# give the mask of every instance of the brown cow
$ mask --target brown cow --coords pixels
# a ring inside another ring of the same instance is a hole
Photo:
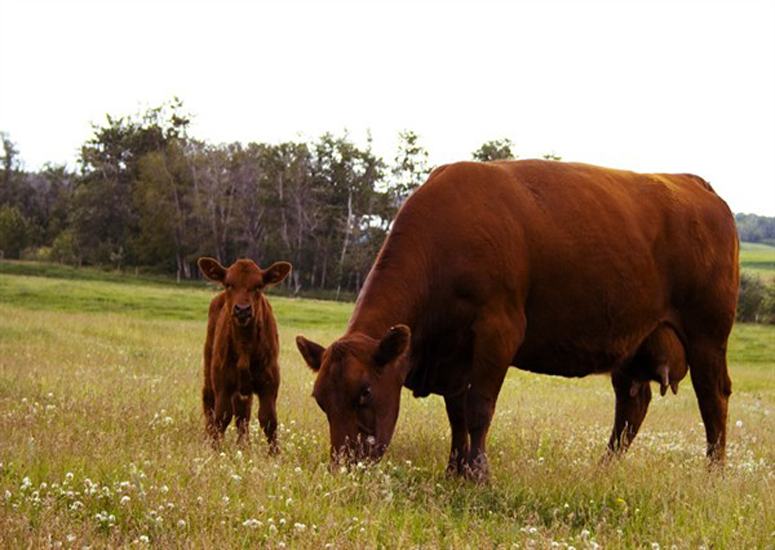
[[[667,324],[683,342],[706,431],[708,455],[715,461],[724,459],[727,402],[732,389],[726,365],[726,344],[735,316],[738,280],[738,243],[733,217],[728,207],[702,178],[690,175],[639,174],[581,164],[529,160],[491,163],[460,163],[439,167],[401,208],[360,294],[344,336],[326,349],[299,336],[296,344],[316,376],[313,395],[329,418],[332,454],[379,458],[389,443],[397,418],[402,384],[421,397],[433,393],[444,396],[452,433],[450,471],[487,476],[485,441],[499,392],[509,365],[538,373],[577,377],[611,372],[616,398],[615,429],[608,446],[612,453],[625,448],[643,420],[651,394],[646,384],[631,397],[632,376],[627,367],[650,334]]]
[[[199,259],[198,266],[205,277],[224,286],[225,290],[214,297],[210,303],[207,333],[204,351],[204,374],[203,403],[207,433],[217,446],[233,416],[235,416],[239,443],[247,443],[253,392],[259,397],[259,422],[269,442],[271,452],[276,452],[276,431],[277,423],[276,402],[280,380],[278,364],[279,343],[277,329],[271,306],[262,291],[265,287],[282,281],[292,269],[288,262],[278,262],[263,271],[252,260],[240,259],[227,269],[213,258],[204,257]]]

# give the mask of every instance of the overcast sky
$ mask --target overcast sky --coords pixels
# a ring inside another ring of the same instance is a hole
[[[770,0],[570,1],[486,2],[415,1],[361,2],[112,0],[86,1],[0,0],[0,129],[10,134],[27,168],[34,169],[49,161],[75,167],[78,149],[91,134],[90,122],[102,123],[106,114],[132,114],[178,95],[196,117],[190,134],[211,142],[313,139],[327,131],[339,134],[346,130],[360,144],[371,130],[375,151],[388,161],[394,157],[397,132],[406,128],[418,133],[434,164],[470,159],[472,151],[489,139],[510,138],[521,158],[554,152],[567,159],[638,171],[693,172],[709,180],[735,211],[775,215],[775,2]]]

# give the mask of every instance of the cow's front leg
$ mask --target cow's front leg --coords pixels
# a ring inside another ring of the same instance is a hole
[[[486,453],[486,439],[494,412],[497,399],[509,366],[523,339],[525,323],[524,314],[511,311],[503,311],[493,308],[491,315],[476,322],[472,328],[474,335],[474,345],[471,372],[471,384],[466,393],[465,408],[466,425],[470,438],[470,445],[467,469],[467,473],[475,482],[485,482],[490,478]]]
[[[451,449],[447,469],[448,474],[462,475],[465,471],[465,467],[467,463],[469,455],[469,435],[466,423],[466,418],[465,414],[466,394],[467,390],[465,390],[456,396],[444,396],[447,413],[451,428]]]
[[[652,396],[649,382],[639,383],[626,373],[626,369],[619,369],[612,374],[612,383],[616,398],[614,427],[608,445],[608,451],[605,460],[625,452],[636,435],[646,414]]]
[[[465,410],[466,425],[470,436],[470,447],[466,474],[476,482],[486,482],[489,478],[489,470],[486,452],[486,439],[494,412],[497,398],[508,367],[501,367],[500,372],[494,370],[491,374],[492,378],[472,385],[467,394]]]

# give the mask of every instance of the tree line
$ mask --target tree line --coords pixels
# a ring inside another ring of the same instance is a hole
[[[278,144],[246,143],[212,144],[189,135],[191,116],[177,98],[133,116],[107,116],[103,124],[93,126],[93,134],[81,147],[77,170],[51,164],[38,171],[23,171],[19,152],[8,134],[1,134],[3,145],[0,179],[0,257],[49,260],[77,266],[92,265],[137,269],[177,275],[178,280],[199,277],[195,260],[206,254],[226,264],[245,256],[265,265],[278,260],[289,260],[295,267],[285,284],[287,292],[336,296],[357,294],[402,202],[427,178],[432,169],[428,153],[417,134],[409,130],[400,133],[396,155],[387,161],[373,153],[370,142],[358,147],[347,135],[325,134],[312,141],[292,141]],[[775,290],[763,281],[742,278],[739,318],[775,322]],[[775,244],[775,219],[745,213],[735,215],[741,240]],[[476,161],[516,158],[512,140],[498,139],[485,142],[471,156]],[[556,154],[546,154],[543,158],[561,160]]]
[[[76,171],[52,164],[34,173],[22,169],[18,150],[8,134],[3,134],[3,159],[0,177],[0,252],[6,258],[46,259],[73,265],[95,265],[145,269],[173,274],[182,279],[198,277],[195,259],[208,254],[227,264],[243,256],[264,265],[280,259],[292,262],[295,268],[286,285],[292,293],[314,290],[357,293],[401,203],[432,171],[428,152],[413,131],[401,132],[395,157],[387,162],[375,154],[369,142],[359,147],[346,135],[324,134],[315,140],[283,143],[213,144],[188,135],[191,118],[178,98],[132,116],[107,116],[105,123],[93,126],[93,135],[81,147]],[[476,161],[515,157],[510,139],[489,140],[471,155]]]

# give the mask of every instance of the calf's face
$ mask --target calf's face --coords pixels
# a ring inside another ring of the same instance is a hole
[[[233,322],[239,326],[249,326],[260,312],[262,302],[261,297],[263,290],[266,286],[279,283],[287,276],[291,269],[291,265],[286,262],[278,262],[263,270],[250,259],[240,259],[227,268],[221,265],[217,260],[207,257],[203,257],[198,260],[198,265],[203,275],[210,280],[222,284],[226,292],[226,301],[225,306],[231,313]]]
[[[392,327],[380,341],[358,333],[346,336],[335,342],[327,349],[301,336],[297,337],[297,346],[308,365],[317,375],[312,395],[325,413],[329,421],[332,462],[368,459],[377,460],[382,456],[392,437],[398,415],[401,391],[405,376],[405,357],[410,343],[410,329],[403,325]]]

